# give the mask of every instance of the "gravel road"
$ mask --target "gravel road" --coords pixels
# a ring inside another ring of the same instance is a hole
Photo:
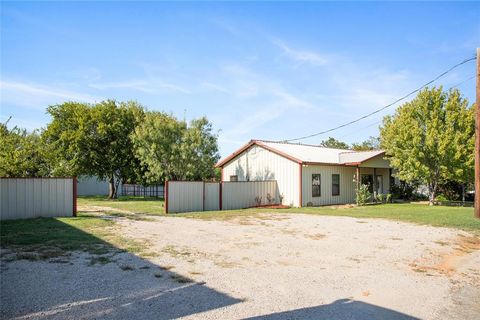
[[[245,217],[227,221],[209,221],[181,218],[158,217],[148,221],[139,221],[119,218],[120,231],[127,237],[148,240],[155,255],[146,259],[127,253],[115,254],[108,263],[90,265],[91,255],[77,252],[64,261],[1,261],[1,319],[237,319],[241,318],[266,319],[480,319],[480,239],[462,231],[375,219],[363,219],[295,214],[265,214],[254,217]]]

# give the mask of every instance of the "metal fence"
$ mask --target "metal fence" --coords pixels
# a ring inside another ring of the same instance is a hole
[[[165,200],[165,207],[166,213],[174,213],[198,211],[225,210],[239,209],[258,206],[280,204],[280,197],[277,183],[274,179],[269,181],[229,182],[174,181],[169,181],[166,183]]]
[[[0,178],[0,220],[15,219],[22,219],[42,217],[76,216],[76,211],[77,185],[76,178]]]
[[[121,195],[124,196],[135,196],[152,197],[164,199],[164,186],[160,185],[144,186],[136,184],[123,184],[121,188]]]

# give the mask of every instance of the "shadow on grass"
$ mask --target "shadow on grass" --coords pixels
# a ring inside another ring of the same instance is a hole
[[[235,304],[242,301],[211,288],[206,284],[181,275],[117,247],[88,232],[95,230],[95,235],[114,222],[91,217],[57,219],[47,218],[24,220],[3,221],[1,230],[2,264],[0,318],[52,318],[56,319],[75,318],[92,319],[96,318],[125,319],[171,319],[195,314]],[[9,262],[5,259],[7,250],[23,254],[27,252],[37,255],[39,259],[26,259],[22,256]],[[57,256],[43,255],[49,250],[57,252]],[[63,259],[61,263],[55,263],[59,257]]]
[[[154,197],[134,196],[120,196],[116,199],[110,199],[106,196],[101,195],[98,195],[94,196],[78,196],[78,199],[82,199],[96,201],[114,202],[135,201],[154,201],[163,202],[164,200],[163,198],[157,197],[159,198]]]
[[[335,319],[342,320],[346,319],[365,320],[373,320],[377,319],[388,320],[418,320],[418,318],[399,312],[364,302],[347,299],[340,299],[330,304],[313,307],[305,308],[282,312],[265,315],[249,318],[247,319],[256,320],[285,319]]]

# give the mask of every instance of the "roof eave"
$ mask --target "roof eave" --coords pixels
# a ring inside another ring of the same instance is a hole
[[[224,166],[233,160],[242,153],[249,148],[254,145],[257,145],[265,149],[294,162],[295,162],[302,165],[303,161],[288,154],[276,149],[269,146],[257,140],[251,140],[251,141],[243,146],[233,153],[217,163],[214,167],[222,167]]]

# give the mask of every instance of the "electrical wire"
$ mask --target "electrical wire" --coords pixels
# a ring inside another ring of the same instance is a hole
[[[300,137],[286,140],[278,141],[279,142],[289,142],[302,140],[320,135],[331,132],[350,125],[360,121],[384,110],[405,99],[431,84],[444,76],[456,68],[470,61],[476,60],[476,56],[471,58],[468,58],[458,63],[451,67],[423,85],[400,98],[389,104],[368,114],[356,119],[333,128],[320,132]]]
[[[384,120],[382,119],[381,119],[369,125],[356,130],[348,133],[338,138],[338,139],[342,139],[346,137],[356,133],[363,130],[371,127],[382,122]],[[453,89],[475,78],[477,76],[475,75],[472,76],[450,87],[449,90],[452,89]]]

